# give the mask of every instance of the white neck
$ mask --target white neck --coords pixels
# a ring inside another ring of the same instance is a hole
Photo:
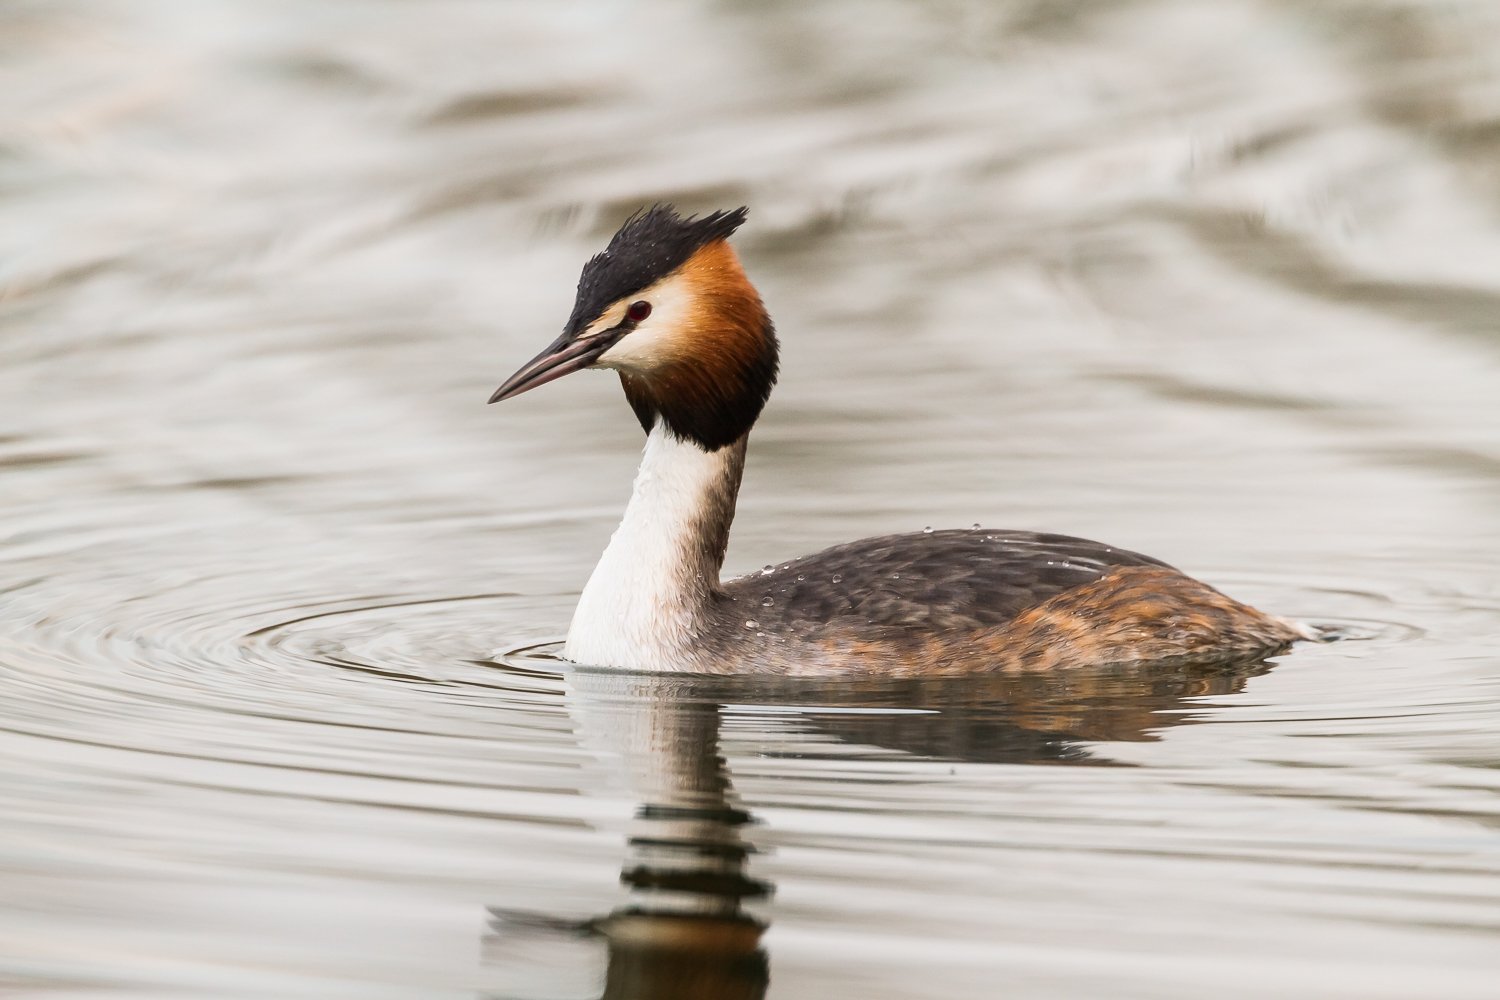
[[[659,420],[650,433],[626,513],[582,593],[571,624],[564,653],[568,659],[585,664],[647,670],[690,670],[693,649],[704,627],[719,577],[743,467],[746,438],[711,453],[691,442],[678,439]]]

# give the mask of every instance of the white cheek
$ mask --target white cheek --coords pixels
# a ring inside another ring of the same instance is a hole
[[[639,294],[641,298],[652,303],[652,312],[648,319],[604,353],[593,366],[632,371],[649,370],[680,353],[683,338],[690,333],[690,319],[696,315],[692,289],[681,276],[675,275]]]
[[[667,354],[668,339],[662,327],[653,323],[638,328],[623,338],[596,360],[595,366],[620,370],[634,370],[648,368],[660,363]]]

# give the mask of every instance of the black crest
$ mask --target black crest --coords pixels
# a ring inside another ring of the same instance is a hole
[[[576,335],[596,319],[615,301],[640,291],[678,268],[703,246],[731,235],[746,219],[748,208],[742,207],[729,211],[717,211],[703,217],[681,218],[671,205],[659,204],[630,216],[605,249],[583,266],[574,307],[564,333]]]

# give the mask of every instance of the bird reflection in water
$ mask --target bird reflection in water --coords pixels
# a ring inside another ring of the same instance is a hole
[[[630,828],[628,856],[620,879],[632,888],[630,902],[596,924],[609,945],[605,1000],[716,998],[737,1000],[763,997],[768,981],[768,959],[758,943],[766,925],[743,910],[745,902],[769,896],[770,886],[746,875],[751,848],[740,834],[752,817],[737,804],[719,748],[721,710],[718,704],[673,678],[578,674],[573,689],[583,699],[592,696],[593,704],[582,710],[586,741],[618,760],[640,805]]]
[[[745,908],[769,897],[772,887],[748,872],[753,850],[742,834],[753,818],[737,800],[719,744],[724,717],[747,708],[758,718],[776,718],[784,736],[788,719],[808,737],[901,752],[928,759],[971,763],[1111,765],[1111,759],[1092,744],[1154,741],[1165,727],[1196,722],[1190,699],[1239,693],[1249,678],[1267,672],[1273,664],[1262,661],[1208,666],[1135,665],[960,678],[840,680],[651,675],[576,670],[570,676],[569,701],[582,741],[601,761],[612,794],[627,788],[637,804],[621,879],[632,890],[628,904],[583,924],[515,910],[492,910],[492,932],[500,938],[523,929],[600,938],[609,950],[603,1000],[746,1000],[763,997],[769,982],[768,957],[759,944],[767,923]]]
[[[628,850],[620,880],[631,889],[629,901],[608,915],[579,924],[553,920],[536,914],[491,909],[491,930],[500,935],[519,929],[544,929],[603,938],[608,952],[604,1000],[688,1000],[748,1000],[764,996],[769,979],[767,957],[759,942],[767,924],[745,910],[745,903],[768,897],[772,887],[747,875],[747,861],[753,850],[740,833],[753,819],[736,801],[719,747],[722,712],[714,691],[700,692],[695,678],[580,672],[570,676],[569,705],[583,743],[596,754],[608,794],[627,788],[638,805],[629,829]]]

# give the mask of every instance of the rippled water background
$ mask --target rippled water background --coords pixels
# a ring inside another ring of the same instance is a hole
[[[440,997],[753,996],[768,969],[772,998],[1494,998],[1500,976],[1500,14],[1491,3],[1130,1],[966,3],[76,2],[0,6],[0,886],[0,992],[19,997]],[[971,523],[1072,532],[1155,554],[1269,610],[1342,627],[1352,638],[1238,672],[1113,672],[944,685],[683,683],[570,672],[529,645],[556,638],[623,505],[642,438],[611,377],[582,374],[498,408],[483,399],[561,328],[579,267],[630,210],[659,198],[693,210],[752,205],[738,245],[784,337],[784,378],[755,436],[729,567],[737,571],[867,534]],[[739,951],[642,952],[621,915],[677,905],[752,929]],[[708,858],[720,869],[697,895],[658,885]],[[708,979],[672,988],[694,961]]]

